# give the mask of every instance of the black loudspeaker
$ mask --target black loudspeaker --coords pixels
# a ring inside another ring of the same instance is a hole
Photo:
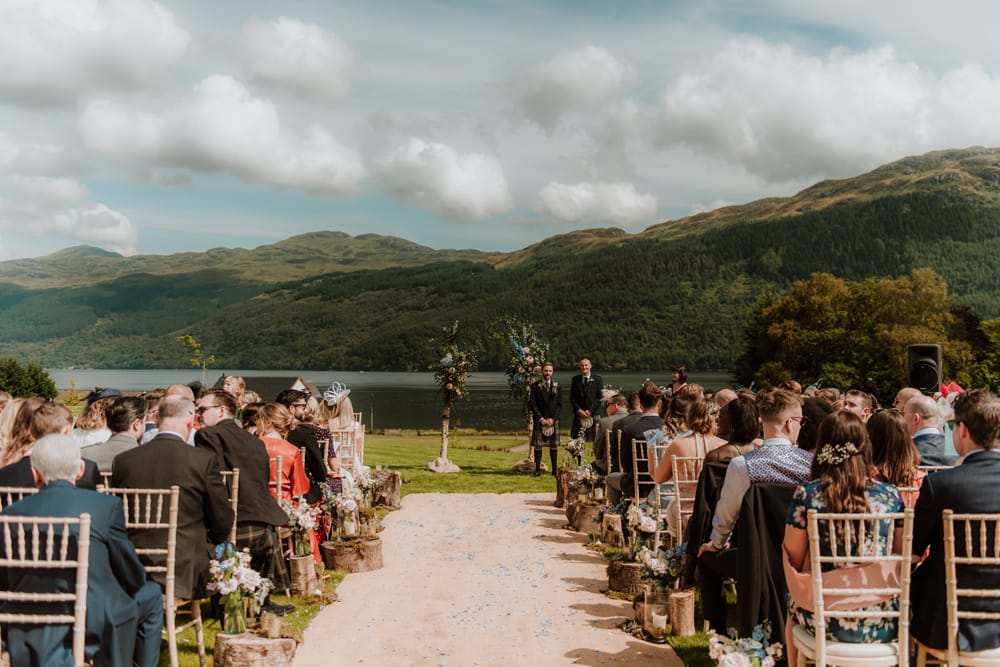
[[[908,385],[926,393],[937,390],[942,380],[942,354],[940,344],[912,344],[907,347],[908,367]]]

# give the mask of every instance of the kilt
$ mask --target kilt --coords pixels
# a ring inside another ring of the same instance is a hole
[[[559,423],[557,419],[553,425],[554,430],[552,435],[547,437],[542,434],[542,428],[537,422],[534,424],[532,438],[533,439],[532,446],[537,449],[545,447],[556,448],[559,446]]]
[[[290,585],[290,579],[282,553],[281,543],[274,526],[257,522],[237,522],[236,545],[238,549],[248,548],[251,555],[251,565],[263,577],[270,579],[274,586],[274,591],[286,591]]]

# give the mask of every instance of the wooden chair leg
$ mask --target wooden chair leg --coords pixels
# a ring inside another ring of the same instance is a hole
[[[164,601],[164,607],[167,637],[169,658],[171,667],[178,667],[178,659],[176,623],[176,607],[174,602],[170,601],[169,602],[165,596]]]
[[[204,631],[201,613],[201,603],[199,599],[190,601],[193,624],[194,623],[200,667],[206,667],[207,663],[206,651],[204,637]]]

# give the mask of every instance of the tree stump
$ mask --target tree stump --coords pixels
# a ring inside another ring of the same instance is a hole
[[[373,506],[380,507],[386,507],[390,509],[398,509],[400,506],[400,501],[402,477],[400,472],[396,471],[384,471],[376,471],[374,475],[375,481],[375,485],[373,493]]]
[[[602,510],[601,506],[594,503],[580,500],[569,505],[567,509],[567,517],[572,528],[578,532],[586,533],[593,532],[597,533],[601,530],[600,515]]]
[[[611,512],[606,512],[603,516],[601,527],[601,541],[610,546],[620,547],[624,546],[624,536],[622,526],[622,515]]]
[[[566,498],[568,494],[569,483],[572,476],[572,472],[567,470],[558,470],[556,474],[556,498],[553,506],[557,508],[562,508],[566,506]]]
[[[326,568],[349,573],[364,572],[381,569],[383,564],[381,539],[377,537],[372,539],[362,540],[353,540],[341,542],[324,542],[320,545]]]
[[[691,636],[695,634],[694,608],[695,604],[695,598],[694,589],[671,591],[669,601],[671,628],[671,634],[678,636]]]
[[[291,591],[293,595],[302,596],[306,596],[313,595],[318,587],[317,584],[315,562],[312,555],[306,556],[293,556],[289,558],[291,585]]]
[[[268,665],[268,667],[291,667],[297,646],[296,640],[288,638],[273,639],[260,637],[249,633],[230,635],[219,633],[215,637],[213,664],[217,667],[256,667],[260,665]]]
[[[638,563],[617,561],[609,564],[608,568],[609,582],[609,589],[621,593],[633,596],[643,592],[644,588],[644,582],[641,575],[641,571],[642,565]]]
[[[367,510],[359,510],[359,527],[360,537],[365,538],[374,538],[377,534],[378,519],[374,509],[371,509],[369,514]]]

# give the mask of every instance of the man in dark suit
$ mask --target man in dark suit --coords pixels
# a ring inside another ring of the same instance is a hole
[[[574,414],[570,434],[571,438],[580,437],[581,432],[587,440],[593,442],[597,417],[601,404],[603,381],[600,375],[592,374],[592,365],[589,359],[584,358],[580,360],[579,367],[581,372],[573,377],[571,382],[570,401]],[[588,421],[589,425],[585,428],[581,425]]]
[[[201,428],[195,433],[195,446],[214,452],[225,470],[240,469],[237,511],[236,547],[240,549],[247,548],[251,555],[251,566],[263,576],[270,579],[278,591],[289,587],[289,577],[282,558],[280,541],[275,527],[288,525],[288,517],[268,490],[270,467],[268,452],[261,440],[238,425],[235,420],[236,402],[233,396],[222,390],[209,390],[198,399],[196,413]],[[264,604],[264,610],[281,615],[295,609],[291,606],[268,603]]]
[[[535,467],[533,475],[537,477],[541,474],[542,447],[549,447],[552,475],[556,475],[559,440],[559,419],[561,408],[561,390],[558,382],[552,379],[554,368],[552,362],[547,361],[542,364],[540,380],[532,384],[529,390],[529,407],[533,419],[532,442]]]
[[[621,444],[620,471],[608,475],[609,501],[612,506],[618,504],[624,496],[632,496],[635,492],[632,476],[635,463],[632,454],[632,439],[645,441],[646,430],[659,428],[663,421],[659,414],[662,397],[661,391],[655,383],[647,381],[639,391],[639,400],[642,411],[641,416],[620,428],[621,421],[615,424],[612,433],[613,438],[617,439],[620,431]],[[651,483],[639,489],[641,495],[648,494],[652,487]]]
[[[293,389],[282,390],[276,397],[274,401],[285,406],[299,423],[287,434],[286,439],[296,447],[305,448],[305,457],[303,462],[310,481],[310,488],[305,497],[310,504],[319,500],[323,495],[318,485],[326,481],[327,473],[326,463],[323,459],[322,451],[318,445],[314,431],[303,423],[308,406],[306,393],[302,391]]]
[[[33,439],[37,440],[49,434],[57,434],[70,435],[72,431],[73,419],[71,412],[61,403],[47,402],[40,405],[32,416],[29,431]],[[0,486],[19,487],[35,487],[35,478],[32,468],[29,449],[28,454],[18,461],[0,469]],[[92,460],[84,459],[84,467],[76,482],[77,487],[95,490],[102,482],[97,464]]]
[[[920,555],[929,545],[930,553],[914,572],[911,582],[911,602],[914,613],[911,628],[912,636],[933,649],[945,650],[948,644],[942,511],[948,508],[958,513],[1000,513],[1000,399],[985,390],[974,390],[963,394],[955,402],[955,447],[964,458],[961,466],[928,474],[923,482],[915,508],[913,552]],[[1000,623],[987,620],[959,620],[958,651],[978,651],[1000,647]],[[957,569],[957,588],[1000,589],[1000,574],[995,567],[959,565]],[[972,607],[981,611],[999,612],[1000,608],[993,600],[984,599]],[[963,555],[964,536],[956,525],[956,554]]]
[[[34,447],[33,465],[40,491],[4,509],[3,515],[74,517],[87,512],[91,517],[87,603],[86,657],[94,665],[128,666],[133,664],[152,667],[158,663],[163,619],[163,595],[155,582],[146,582],[146,573],[126,533],[122,505],[118,498],[75,487],[73,483],[83,468],[79,447],[71,437],[64,435],[47,435],[38,440]],[[66,665],[72,663],[72,632],[68,626],[19,626],[14,624],[7,627],[7,643],[12,665]],[[7,570],[0,574],[21,591],[53,592],[57,590],[73,590],[72,573],[58,570]],[[17,613],[19,603],[7,602],[1,607],[3,611]]]
[[[918,395],[909,399],[905,405],[903,414],[911,435],[920,455],[920,464],[926,466],[945,466],[954,464],[954,459],[945,453],[945,439],[939,428],[940,420],[937,403],[930,396]]]
[[[113,487],[166,489],[176,484],[180,489],[176,551],[175,596],[182,599],[197,599],[204,596],[209,572],[209,562],[214,552],[213,545],[227,541],[234,517],[227,493],[221,477],[219,460],[212,451],[187,445],[187,439],[195,423],[194,404],[187,398],[175,395],[165,397],[158,406],[159,433],[149,443],[120,454],[114,459],[111,482]],[[133,530],[129,536],[138,548],[156,547],[163,544],[162,530]],[[163,585],[163,574],[158,574],[153,577]]]
[[[612,432],[615,424],[629,416],[627,398],[620,393],[616,393],[607,400],[606,407],[606,415],[596,420],[595,437],[593,445],[593,451],[595,459],[593,466],[599,474],[605,475],[609,472],[606,468],[608,437]],[[641,412],[636,417],[641,416]]]

